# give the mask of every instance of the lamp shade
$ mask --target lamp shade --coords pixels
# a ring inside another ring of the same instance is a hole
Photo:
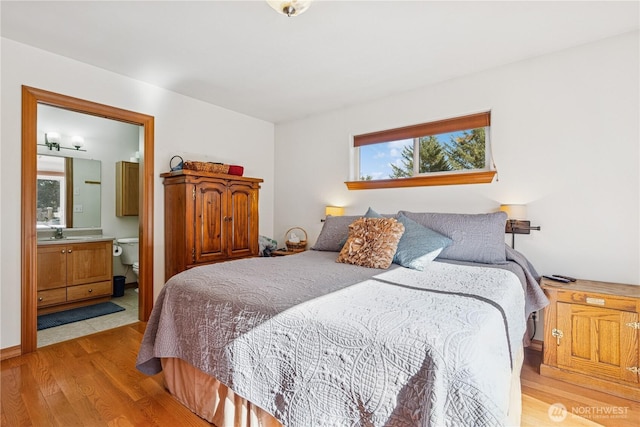
[[[326,206],[325,209],[325,216],[330,216],[328,215],[335,216],[343,216],[344,214],[344,209],[343,207],[331,206]]]
[[[514,204],[505,204],[500,206],[500,211],[506,212],[509,220],[523,220],[527,218],[527,210],[526,205]]]
[[[45,138],[47,142],[52,143],[60,143],[61,139],[61,137],[59,133],[55,132],[47,132],[49,133],[45,133]]]
[[[81,136],[77,136],[77,135],[72,137],[72,145],[77,149],[79,149],[83,147],[84,145],[84,138]]]

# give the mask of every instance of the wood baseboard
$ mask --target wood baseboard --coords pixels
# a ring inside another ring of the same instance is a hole
[[[543,341],[539,340],[532,340],[528,348],[540,352],[542,352],[543,348]]]
[[[634,386],[606,380],[583,374],[569,371],[541,363],[540,368],[540,375],[557,379],[563,381],[624,398],[640,402],[640,388],[636,385]]]
[[[19,345],[15,345],[17,346],[9,347],[4,349],[0,349],[0,360],[4,360],[22,355],[21,346]]]

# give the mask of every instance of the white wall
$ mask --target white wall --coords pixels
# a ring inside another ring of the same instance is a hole
[[[289,227],[300,226],[307,230],[312,244],[319,233],[325,204],[346,206],[346,214],[363,214],[369,206],[382,213],[392,213],[400,210],[474,213],[493,212],[503,203],[523,203],[527,205],[529,219],[543,230],[516,237],[516,248],[524,253],[542,274],[564,274],[587,279],[639,284],[639,227],[639,36],[636,32],[490,70],[374,102],[276,126],[276,214],[274,228],[278,241],[284,242],[284,233]],[[488,110],[492,110],[492,139],[499,180],[490,184],[348,191],[344,183],[349,177],[350,135],[364,133]]]
[[[189,153],[189,160],[210,159],[244,165],[246,176],[264,178],[260,193],[260,234],[272,235],[274,202],[274,124],[233,112],[141,82],[3,38],[1,44],[2,77],[0,164],[0,197],[1,203],[0,242],[0,349],[20,344],[20,246],[21,106],[21,85],[26,85],[154,116],[155,120],[154,245],[154,291],[156,296],[163,284],[164,270],[164,222],[163,189],[159,174],[168,170],[170,158],[175,154]]]

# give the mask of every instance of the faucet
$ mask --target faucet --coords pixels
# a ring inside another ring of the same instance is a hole
[[[61,227],[54,227],[56,231],[55,232],[55,239],[61,239],[64,237],[63,232],[63,228]]]

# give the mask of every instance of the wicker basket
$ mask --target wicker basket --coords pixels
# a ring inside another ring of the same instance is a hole
[[[230,165],[226,164],[210,162],[190,161],[185,161],[183,164],[183,169],[192,170],[202,172],[226,174],[228,173]]]
[[[289,237],[291,232],[296,229],[301,230],[304,234],[304,239],[301,239],[300,242],[292,242],[287,239],[285,243],[286,245],[287,251],[294,252],[301,252],[306,250],[307,242],[307,234],[305,230],[299,227],[294,227],[290,229],[285,233],[285,240]]]

